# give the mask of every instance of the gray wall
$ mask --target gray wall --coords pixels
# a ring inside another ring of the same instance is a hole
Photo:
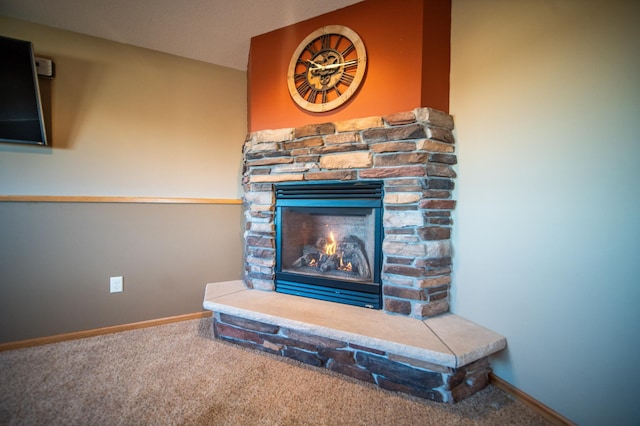
[[[239,279],[242,271],[242,205],[181,204],[76,203],[33,203],[9,202],[0,204],[0,343],[202,311],[205,284],[209,282]],[[109,293],[109,276],[124,276],[124,292]]]
[[[621,0],[543,1],[453,0],[452,17],[451,111],[455,119],[458,153],[457,206],[454,219],[453,311],[506,336],[508,348],[493,359],[494,373],[580,425],[640,424],[640,406],[637,401],[640,372],[636,366],[640,347],[640,166],[640,2]]]

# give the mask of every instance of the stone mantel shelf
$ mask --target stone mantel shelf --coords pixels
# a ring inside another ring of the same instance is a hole
[[[267,291],[248,289],[241,280],[207,284],[203,307],[214,312],[223,313],[292,329],[400,355],[450,368],[459,368],[502,350],[506,345],[506,338],[496,333],[454,314],[448,313],[425,319],[420,319],[352,306]]]

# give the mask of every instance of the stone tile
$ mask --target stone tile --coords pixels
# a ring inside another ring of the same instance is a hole
[[[382,118],[378,116],[369,117],[349,120],[335,123],[336,131],[341,132],[347,132],[358,131],[373,128],[383,127],[384,125]]]
[[[413,123],[417,120],[414,113],[410,111],[406,112],[402,112],[388,115],[383,117],[383,120],[387,123],[392,126]]]
[[[336,154],[331,154],[323,156],[320,160],[320,167],[323,169],[343,169],[362,168],[371,167],[372,163],[372,154],[364,151],[360,151],[356,152],[352,152]]]
[[[506,347],[506,338],[492,331],[456,315],[447,313],[428,319],[423,322],[448,345],[446,346],[453,351],[458,362],[456,367],[460,367],[499,351]]]
[[[259,175],[250,177],[251,182],[258,182],[262,183],[267,182],[281,182],[296,181],[300,181],[304,180],[304,174],[300,173],[294,173],[288,174],[284,174],[270,175]]]
[[[414,111],[417,120],[421,122],[426,122],[435,126],[442,127],[452,130],[454,128],[454,124],[452,116],[444,112],[430,108],[419,108]]]
[[[235,281],[218,282],[213,284],[209,284],[206,286],[205,301],[208,299],[214,299],[230,294],[243,291],[247,289],[243,282],[240,280],[233,280]]]

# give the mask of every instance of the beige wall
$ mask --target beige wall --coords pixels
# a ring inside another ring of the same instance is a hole
[[[239,71],[47,27],[0,17],[0,35],[33,41],[36,54],[53,59],[56,66],[56,77],[51,83],[52,135],[51,148],[0,145],[0,195],[40,195],[145,196],[229,198],[240,198],[241,151],[246,132],[246,73]]]
[[[636,366],[640,345],[640,285],[640,191],[640,142],[640,2],[619,0],[608,1],[536,0],[453,0],[452,23],[451,112],[455,119],[459,156],[454,237],[453,311],[507,336],[508,348],[492,360],[496,374],[580,425],[640,424],[640,406],[635,402],[640,375]]]
[[[236,200],[240,197],[241,152],[246,133],[246,73],[238,71],[46,27],[0,17],[0,35],[33,41],[37,55],[54,59],[57,74],[54,80],[45,83],[51,89],[51,148],[0,144],[0,195],[29,195],[208,198]],[[201,311],[205,283],[241,278],[242,271],[242,208],[237,204],[52,203],[0,202],[0,343]],[[109,276],[124,276],[124,293],[109,294]]]

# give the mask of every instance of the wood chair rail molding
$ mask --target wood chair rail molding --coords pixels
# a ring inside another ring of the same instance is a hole
[[[149,327],[196,319],[207,318],[212,316],[212,311],[202,311],[193,313],[155,319],[137,322],[86,330],[79,331],[24,340],[4,343],[0,343],[0,352],[26,348],[67,341],[103,335]]]
[[[242,204],[242,200],[238,199],[195,198],[157,197],[124,197],[102,196],[45,196],[23,195],[0,195],[0,202],[36,202],[59,203],[144,203],[167,204]]]

